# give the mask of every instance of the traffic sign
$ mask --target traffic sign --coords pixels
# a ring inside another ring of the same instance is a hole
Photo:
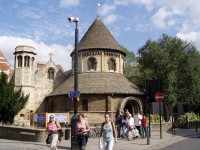
[[[164,94],[161,92],[157,92],[155,95],[155,101],[159,102],[163,102],[164,100]]]
[[[75,98],[80,97],[80,91],[69,91],[68,96],[70,98]]]

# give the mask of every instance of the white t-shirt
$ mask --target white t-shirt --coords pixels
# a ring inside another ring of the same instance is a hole
[[[131,118],[126,120],[126,122],[128,125],[129,126],[135,125],[134,124],[134,120],[132,116]]]
[[[141,126],[142,115],[138,114],[134,116],[134,121],[136,126]]]

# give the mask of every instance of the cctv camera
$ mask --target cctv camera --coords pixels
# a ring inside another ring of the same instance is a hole
[[[68,18],[69,22],[79,22],[79,18],[77,17],[70,17]]]

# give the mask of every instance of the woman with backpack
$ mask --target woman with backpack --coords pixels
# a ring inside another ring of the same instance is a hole
[[[58,130],[62,129],[61,128],[60,124],[54,120],[54,116],[52,115],[50,115],[49,118],[49,122],[47,126],[47,130],[49,131],[49,136],[51,136],[51,141],[50,145],[51,143],[50,150],[57,150],[57,143],[59,135],[58,134]]]
[[[117,142],[117,138],[115,125],[114,123],[110,121],[110,117],[109,114],[106,114],[105,117],[105,122],[102,123],[101,128],[99,140],[99,142],[101,142],[101,138],[103,135],[103,144],[104,150],[113,150],[114,141],[116,144]]]

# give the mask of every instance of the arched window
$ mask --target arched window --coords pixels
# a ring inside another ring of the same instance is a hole
[[[88,60],[88,70],[91,71],[95,71],[96,69],[97,61],[95,57],[90,57]]]
[[[18,67],[22,67],[22,56],[21,55],[17,57],[18,61]]]
[[[54,69],[53,68],[49,68],[48,71],[48,79],[54,79]]]
[[[88,100],[86,99],[85,98],[82,102],[82,110],[84,111],[88,111]]]
[[[30,67],[30,57],[28,56],[23,57],[25,58],[24,65],[24,67]]]
[[[114,59],[109,59],[108,64],[108,69],[111,71],[116,71],[116,63]]]

